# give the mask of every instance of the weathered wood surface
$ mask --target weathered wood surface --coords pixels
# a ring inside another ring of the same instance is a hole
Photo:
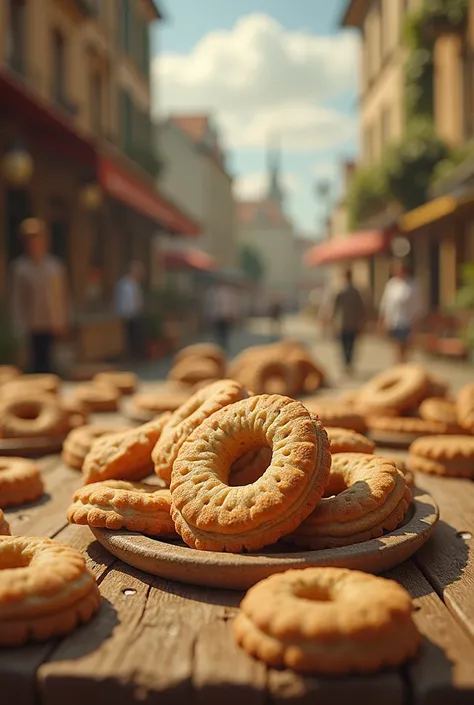
[[[342,678],[305,678],[288,671],[270,670],[241,651],[233,642],[231,626],[242,593],[173,583],[135,570],[111,556],[95,539],[87,527],[67,526],[65,512],[74,490],[80,483],[80,474],[65,467],[56,456],[42,461],[48,501],[6,512],[14,533],[54,537],[83,551],[100,585],[104,603],[94,620],[66,638],[28,647],[0,650],[0,705],[75,705],[102,702],[118,705],[162,703],[196,703],[210,705],[262,705],[291,703],[318,705],[343,705],[361,702],[365,705],[447,705],[474,702],[474,569],[472,552],[474,529],[474,482],[419,476],[416,482],[438,501],[442,521],[431,540],[410,560],[388,573],[411,592],[417,608],[415,618],[425,640],[418,658],[404,668],[369,676]]]

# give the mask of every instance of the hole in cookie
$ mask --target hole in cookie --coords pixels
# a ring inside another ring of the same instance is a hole
[[[30,518],[28,514],[21,514],[17,516],[17,519],[20,521],[26,521]]]
[[[421,606],[416,604],[414,605],[413,606],[413,611],[419,611],[421,610]]]
[[[457,532],[456,536],[466,541],[472,539],[472,533],[468,531],[459,531],[461,532]]]
[[[228,482],[230,486],[245,486],[253,483],[261,477],[270,465],[272,454],[271,447],[264,445],[248,450],[244,453],[232,464]]]
[[[379,386],[380,391],[386,391],[398,385],[400,380],[396,379],[391,379],[393,380],[388,380]]]
[[[40,413],[40,409],[37,404],[33,405],[26,404],[19,406],[15,409],[14,415],[19,419],[26,420],[34,420],[38,418]]]
[[[328,588],[321,585],[313,585],[309,586],[301,586],[295,590],[295,596],[299,598],[313,601],[324,602],[329,602],[333,601],[333,597]]]
[[[137,591],[135,589],[131,588],[126,588],[121,592],[126,596],[130,596],[135,595]]]

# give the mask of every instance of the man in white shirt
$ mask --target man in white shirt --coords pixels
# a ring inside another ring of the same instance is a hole
[[[394,341],[397,347],[398,362],[405,362],[409,344],[413,329],[424,313],[423,301],[418,283],[411,278],[407,267],[401,262],[397,262],[394,271],[394,276],[387,282],[380,305],[380,321],[383,327]]]
[[[49,253],[50,238],[46,223],[40,219],[28,218],[21,223],[20,231],[25,253],[12,262],[11,270],[12,284],[12,312],[13,324],[18,335],[25,338],[29,346],[31,372],[36,373],[52,373],[53,362],[52,357],[54,341],[66,333],[68,326],[68,294],[65,268],[61,261]]]
[[[130,266],[129,272],[118,281],[116,289],[116,312],[123,322],[127,344],[127,350],[130,356],[139,356],[141,352],[141,317],[143,310],[143,298],[142,283],[145,273],[144,265],[138,261],[133,261]]]
[[[240,309],[238,296],[235,287],[223,282],[218,282],[208,289],[206,299],[206,311],[210,322],[214,329],[215,335],[219,344],[226,350],[228,349],[229,339],[233,326],[238,320],[240,316]]]

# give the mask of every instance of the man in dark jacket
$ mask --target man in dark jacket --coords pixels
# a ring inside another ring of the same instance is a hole
[[[351,375],[353,368],[353,362],[355,345],[366,318],[366,308],[362,297],[359,291],[354,285],[352,279],[352,271],[349,269],[344,272],[345,285],[336,295],[333,302],[332,313],[332,321],[336,328],[338,337],[340,341],[346,372]]]

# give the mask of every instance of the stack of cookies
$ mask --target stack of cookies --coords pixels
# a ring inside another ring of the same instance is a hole
[[[373,455],[374,445],[370,440],[347,429],[334,429],[329,432],[338,453],[331,454],[328,434],[316,416],[299,401],[277,394],[250,395],[243,385],[234,380],[222,380],[199,390],[172,414],[162,415],[142,426],[96,439],[81,465],[85,486],[77,492],[67,518],[74,523],[146,531],[158,535],[169,535],[170,524],[144,522],[144,507],[149,501],[148,514],[159,500],[160,512],[167,503],[174,531],[191,547],[201,550],[240,552],[258,550],[279,540],[303,547],[317,549],[348,545],[373,538],[395,529],[403,520],[412,496],[405,477],[394,461]],[[156,495],[156,484],[137,484],[154,470],[166,494]]]

